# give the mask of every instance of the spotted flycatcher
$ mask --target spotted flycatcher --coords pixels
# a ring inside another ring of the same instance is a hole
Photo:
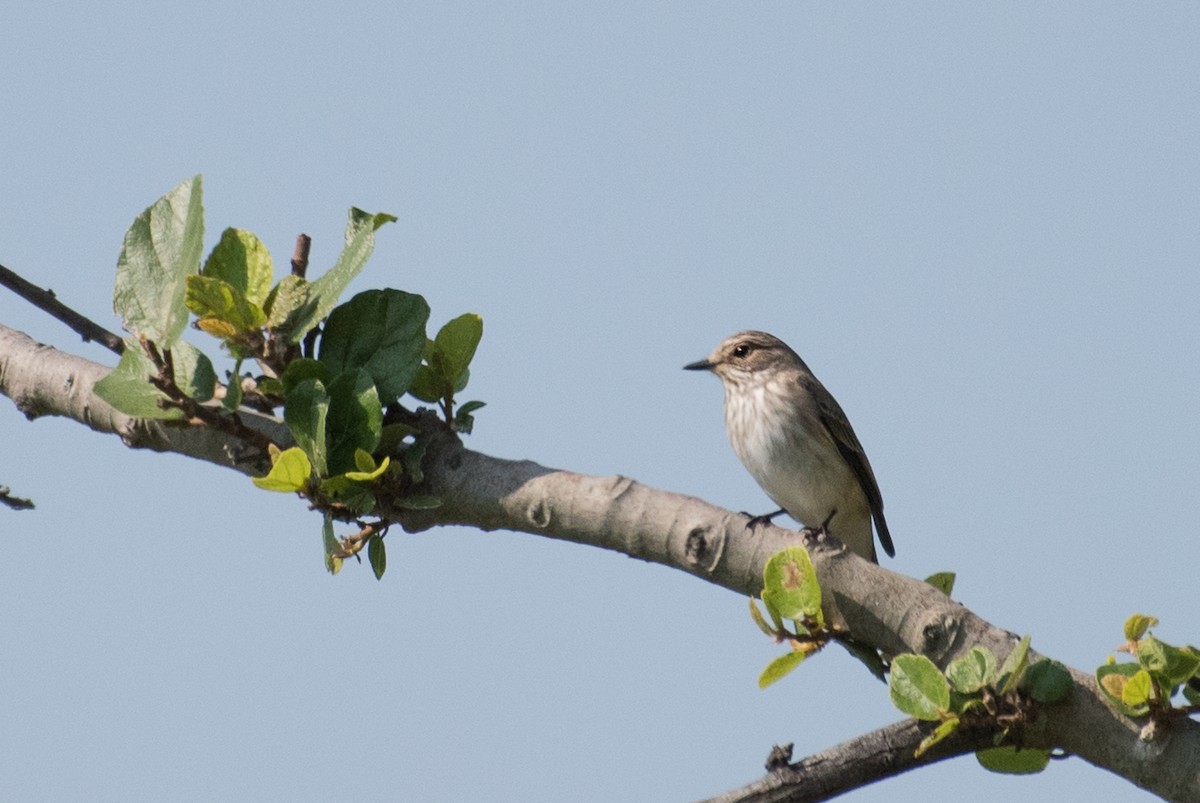
[[[807,526],[823,526],[863,557],[876,561],[872,527],[872,517],[883,549],[891,557],[895,551],[883,514],[883,502],[871,466],[841,407],[795,352],[781,340],[765,332],[743,331],[724,340],[708,358],[684,366],[689,370],[710,370],[722,380],[725,392],[725,422],[731,445],[749,472],[781,510],[750,519],[751,528],[785,512]]]

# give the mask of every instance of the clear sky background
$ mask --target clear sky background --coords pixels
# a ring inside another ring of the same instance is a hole
[[[1197,478],[1200,473],[1200,154],[1200,11],[1192,4],[895,5],[350,3],[315,5],[219,3],[10,4],[0,18],[0,261],[112,329],[111,288],[123,234],[135,215],[182,179],[203,172],[209,248],[227,225],[256,231],[284,270],[297,233],[313,235],[312,276],[334,262],[350,205],[397,215],[352,291],[388,285],[426,295],[435,327],[466,310],[482,313],[486,327],[467,396],[486,400],[469,447],[594,474],[619,473],[741,511],[771,507],[725,442],[718,381],[680,370],[738,328],[763,328],[788,340],[839,399],[868,451],[884,495],[901,573],[959,572],[955,597],[997,625],[1032,634],[1035,648],[1083,669],[1103,662],[1132,611],[1159,614],[1163,639],[1196,643]],[[691,800],[757,779],[771,744],[792,741],[800,757],[901,718],[869,673],[836,648],[764,692],[756,675],[778,651],[750,622],[744,599],[676,571],[530,535],[449,528],[389,536],[389,573],[378,583],[365,565],[324,574],[318,518],[293,497],[257,491],[245,477],[175,456],[135,452],[66,420],[28,421],[0,400],[0,482],[38,502],[35,513],[0,512],[0,796],[9,799]],[[1145,793],[1074,758],[1030,779],[990,775],[969,756],[855,793],[853,801],[949,799],[1141,800]],[[50,344],[110,365],[115,358],[4,291],[0,320]]]

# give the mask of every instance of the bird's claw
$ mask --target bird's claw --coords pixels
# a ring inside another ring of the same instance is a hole
[[[774,518],[787,511],[781,509],[768,514],[756,515],[752,515],[744,511],[740,514],[748,517],[746,527],[753,532],[759,527],[766,524],[770,524]]]

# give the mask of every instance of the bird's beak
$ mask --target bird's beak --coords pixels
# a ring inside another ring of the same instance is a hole
[[[684,366],[684,370],[713,370],[714,364],[707,359],[702,360],[690,363]]]

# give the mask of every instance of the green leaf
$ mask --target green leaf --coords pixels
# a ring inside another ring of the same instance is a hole
[[[436,403],[443,397],[445,390],[445,382],[439,373],[427,364],[421,364],[408,388],[408,392],[416,398],[427,403]]]
[[[807,552],[800,546],[788,548],[772,556],[764,567],[764,590],[762,596],[765,603],[782,617],[794,620],[808,618],[819,619],[821,615],[821,592],[811,560]]]
[[[327,512],[323,519],[322,536],[326,568],[332,574],[336,575],[342,567],[343,559],[333,555],[341,551],[341,545],[334,533],[332,517]]]
[[[434,341],[435,354],[440,356],[444,377],[452,384],[456,384],[467,369],[474,355],[483,333],[483,323],[480,315],[468,312],[450,321],[440,329]]]
[[[379,478],[387,469],[390,465],[390,458],[385,456],[382,461],[378,466],[366,471],[352,471],[346,472],[344,476],[351,480],[358,482],[371,482]],[[357,462],[358,455],[364,454],[369,458],[371,456],[361,449],[357,449],[355,457]]]
[[[184,414],[177,408],[163,408],[159,403],[169,398],[150,383],[148,378],[157,374],[157,370],[138,342],[126,340],[126,347],[116,368],[107,376],[97,382],[94,387],[96,394],[119,411],[134,417],[170,420],[181,420]],[[215,390],[216,376],[211,361],[201,352],[186,342],[179,341],[172,352],[176,384],[185,395],[199,402],[210,400]]]
[[[946,596],[950,596],[956,579],[956,574],[953,572],[938,572],[926,578],[925,582],[943,592]]]
[[[414,484],[422,482],[424,477],[422,463],[428,444],[427,439],[418,439],[404,449],[401,457],[405,476]]]
[[[1027,633],[1009,654],[1000,668],[997,684],[997,689],[1000,694],[1005,694],[1012,690],[1020,679],[1028,665],[1028,657],[1031,637]]]
[[[381,438],[383,412],[375,385],[368,373],[360,369],[352,369],[338,376],[329,386],[330,407],[328,420],[329,464],[330,473],[340,473],[355,470],[355,454],[358,449],[373,453]]]
[[[357,472],[362,473],[369,473],[375,471],[376,465],[374,458],[370,453],[362,449],[356,449],[354,457],[354,461]]]
[[[946,671],[946,675],[953,689],[960,694],[973,694],[996,680],[996,659],[989,649],[976,645],[966,654],[950,663]]]
[[[1153,694],[1153,680],[1150,673],[1144,669],[1140,669],[1130,677],[1122,690],[1122,703],[1130,709],[1136,709],[1148,704]]]
[[[319,487],[321,494],[345,506],[359,515],[365,515],[370,513],[375,509],[376,501],[372,488],[351,478],[350,474],[339,474],[322,480]]]
[[[794,650],[777,657],[768,664],[759,677],[758,684],[760,688],[765,688],[784,677],[803,662],[808,655],[808,652]]]
[[[142,350],[139,343],[127,339],[125,349],[115,369],[93,385],[95,394],[120,412],[138,418],[176,420],[184,418],[183,412],[176,408],[162,408],[159,401],[168,398],[149,382],[149,377],[158,374],[155,366]]]
[[[397,220],[394,216],[383,213],[372,214],[356,208],[351,208],[345,238],[345,245],[334,266],[310,285],[312,307],[305,305],[304,314],[293,322],[299,332],[293,332],[293,342],[297,341],[331,311],[336,306],[340,295],[352,279],[361,271],[374,248],[374,231],[385,223]]]
[[[777,637],[777,632],[767,623],[758,606],[757,601],[754,597],[750,597],[749,601],[751,617],[755,623],[766,636],[773,638]]]
[[[935,721],[940,719],[948,712],[950,704],[950,687],[945,677],[927,656],[911,654],[903,654],[895,657],[892,662],[889,680],[889,689],[892,701],[903,712],[920,720]]]
[[[312,378],[300,382],[288,392],[285,401],[284,420],[300,448],[306,453],[318,475],[322,477],[328,475],[327,444],[327,422],[330,406],[330,397],[322,383]]]
[[[218,337],[230,338],[240,333],[260,329],[266,322],[266,315],[257,305],[247,300],[239,289],[221,279],[199,275],[186,276],[186,306],[200,317],[199,325],[201,329]]]
[[[205,262],[202,272],[203,276],[221,280],[236,289],[244,299],[261,309],[270,294],[273,278],[273,263],[268,249],[257,236],[248,231],[234,228],[227,228]]]
[[[381,580],[386,570],[386,552],[383,539],[380,535],[376,534],[371,537],[368,546],[368,559],[375,575],[377,580]]]
[[[1067,668],[1060,662],[1048,659],[1039,659],[1028,667],[1022,680],[1022,687],[1026,689],[1032,699],[1044,703],[1054,703],[1065,699],[1071,692],[1074,682]]]
[[[1131,716],[1142,716],[1148,712],[1148,705],[1143,704],[1131,706],[1124,702],[1125,690],[1130,681],[1138,672],[1143,671],[1137,664],[1129,663],[1108,663],[1098,668],[1096,674],[1098,685],[1108,700],[1119,710]]]
[[[243,397],[243,391],[241,381],[241,372],[242,359],[237,359],[234,369],[230,372],[229,381],[226,387],[226,392],[222,402],[222,407],[227,411],[231,412],[236,411],[241,404]]]
[[[317,302],[313,294],[311,284],[301,277],[290,274],[282,279],[269,295],[264,309],[267,315],[267,327],[291,343],[298,343],[304,336],[319,320],[316,316]]]
[[[473,412],[487,405],[483,402],[479,401],[469,401],[460,406],[454,417],[454,427],[457,432],[468,435],[473,431],[474,417]]]
[[[173,347],[188,320],[185,298],[185,278],[199,269],[203,235],[202,178],[198,175],[174,188],[137,217],[126,234],[118,262],[114,296],[114,311],[122,318],[125,328],[136,335],[145,336],[164,349]]]
[[[319,358],[335,375],[350,369],[361,368],[366,370],[374,380],[382,404],[386,405],[394,401],[408,389],[420,366],[426,341],[425,325],[429,315],[429,306],[421,296],[389,289],[365,291],[333,310],[326,324],[321,341]]]
[[[1138,645],[1137,656],[1139,664],[1160,679],[1160,685],[1168,689],[1173,688],[1187,680],[1200,669],[1200,655],[1191,650],[1178,648],[1164,642],[1151,635],[1142,639]]]
[[[1183,688],[1183,695],[1188,704],[1194,706],[1200,705],[1200,688],[1195,687],[1190,684],[1186,684]]]
[[[414,510],[433,509],[441,506],[441,500],[437,497],[426,495],[413,494],[395,500],[396,506],[401,508]]]
[[[292,447],[279,454],[267,476],[259,478],[252,478],[252,482],[258,487],[269,491],[294,492],[303,490],[312,476],[312,467],[308,458],[304,451],[298,447]]]
[[[290,361],[280,378],[285,396],[297,385],[303,381],[311,379],[316,380],[326,386],[332,381],[333,377],[327,366],[317,360],[306,358],[301,358]]]
[[[1019,749],[1012,746],[1003,746],[979,751],[975,755],[979,763],[988,770],[995,772],[1009,774],[1032,774],[1040,772],[1049,764],[1049,751],[1029,748]]]
[[[1140,640],[1150,628],[1157,626],[1160,621],[1155,617],[1143,614],[1133,614],[1126,621],[1124,625],[1124,634],[1126,639],[1132,642]]]
[[[925,738],[914,752],[914,757],[919,757],[932,747],[949,736],[957,730],[962,721],[956,716],[951,716],[939,724],[930,735]]]
[[[199,402],[207,401],[214,395],[216,384],[216,373],[209,358],[192,345],[184,341],[179,341],[171,350],[175,384],[186,396]]]
[[[376,451],[388,454],[393,454],[401,451],[404,438],[418,434],[417,429],[401,422],[395,422],[384,425],[382,437]]]

